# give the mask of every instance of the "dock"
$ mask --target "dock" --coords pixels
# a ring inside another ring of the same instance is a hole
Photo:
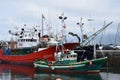
[[[110,56],[120,56],[120,50],[96,50],[96,52],[98,55],[102,53],[102,54]]]

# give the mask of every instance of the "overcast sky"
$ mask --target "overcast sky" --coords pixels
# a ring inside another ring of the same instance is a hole
[[[80,29],[76,23],[79,22],[81,17],[83,18],[84,28],[83,27],[84,33],[88,34],[92,32],[101,28],[104,24],[105,21],[106,23],[106,24],[112,21],[114,22],[103,32],[107,35],[112,36],[112,40],[113,43],[117,28],[118,24],[120,21],[120,0],[0,0],[0,40],[10,40],[8,39],[9,37],[8,30],[12,29],[17,26],[18,27],[23,27],[24,23],[25,24],[28,26],[39,25],[41,28],[41,23],[42,13],[46,19],[46,23],[50,25],[56,34],[61,28],[61,22],[58,17],[63,13],[67,18],[67,20],[65,20],[66,24],[66,32],[70,32],[70,31],[78,34],[79,35],[81,34]],[[88,21],[88,19],[93,19],[93,21]],[[112,42],[110,41],[108,41],[109,40],[111,39],[107,38],[107,41],[109,42]]]

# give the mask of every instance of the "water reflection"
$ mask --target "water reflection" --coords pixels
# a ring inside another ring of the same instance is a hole
[[[103,74],[103,72],[99,74],[83,74],[85,75],[81,74],[73,74],[75,75],[71,74],[67,74],[65,75],[59,74],[55,74],[51,73],[53,74],[44,73],[36,71],[34,67],[30,66],[16,65],[4,64],[0,64],[0,80],[61,80],[59,79],[64,80],[113,80],[110,78],[112,78],[111,76],[107,76],[107,75],[111,75],[118,76],[119,74],[106,73],[105,71]],[[119,78],[117,79],[119,80]]]
[[[31,66],[26,66],[16,65],[4,64],[0,64],[0,80],[16,80],[14,79],[19,80],[56,80],[57,78],[61,78],[63,80],[89,80],[87,79],[92,80],[101,80],[101,76],[98,74],[94,75],[96,74],[92,75],[65,75],[55,74],[41,73],[39,71],[39,73],[35,71],[35,68]]]
[[[11,80],[18,79],[16,80],[21,79],[22,79],[31,78],[29,77],[33,78],[34,77],[35,69],[32,67],[25,66],[17,65],[4,64],[0,64],[0,80]]]

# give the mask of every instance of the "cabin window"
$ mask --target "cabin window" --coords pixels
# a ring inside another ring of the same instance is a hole
[[[31,39],[31,42],[36,42],[38,40],[34,39]]]
[[[26,42],[24,41],[29,42],[36,42],[38,40],[34,39],[18,39],[18,42]]]
[[[72,55],[75,57],[76,57],[76,55]]]
[[[21,42],[25,42],[25,39],[21,39]]]
[[[38,40],[34,39],[26,39],[27,42],[36,42]]]
[[[33,39],[29,39],[30,42],[33,42]]]
[[[29,42],[28,38],[27,40],[26,38],[26,42]]]

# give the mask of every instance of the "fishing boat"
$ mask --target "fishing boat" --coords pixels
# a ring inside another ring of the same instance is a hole
[[[88,47],[88,45],[85,49],[85,46],[83,51],[83,49],[79,50],[75,51],[77,50],[76,49],[74,50],[68,51],[65,53],[64,53],[65,51],[58,52],[55,53],[55,61],[47,61],[46,59],[40,60],[38,60],[33,63],[35,68],[41,72],[59,73],[63,74],[65,73],[72,74],[76,73],[74,74],[92,73],[99,73],[102,66],[107,59],[108,58],[104,56],[100,58],[98,58],[94,57],[94,51],[92,47],[92,50],[89,50]],[[56,51],[58,50],[57,49],[60,50],[58,49],[60,48],[56,48]],[[78,53],[77,51],[78,51],[80,52]]]
[[[80,73],[99,73],[101,68],[103,64],[107,59],[107,57],[100,58],[96,59],[87,60],[79,61],[78,63],[77,59],[76,55],[77,56],[74,52],[74,54],[72,53],[66,54],[62,56],[62,55],[60,56],[58,52],[57,59],[58,60],[50,62],[45,60],[39,60],[34,62],[34,67],[41,72],[43,71],[44,72],[60,73],[64,74],[65,73],[72,74],[77,73],[75,74]]]

